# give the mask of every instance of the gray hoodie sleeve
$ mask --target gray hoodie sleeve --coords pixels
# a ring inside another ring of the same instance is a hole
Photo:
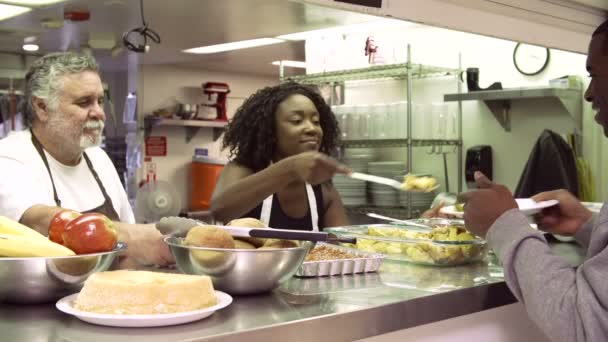
[[[575,240],[582,246],[586,249],[588,249],[593,229],[597,223],[597,217],[598,215],[594,213],[590,219],[578,230],[574,236]]]
[[[530,317],[552,341],[608,341],[608,335],[608,219],[607,215],[601,215],[592,221],[598,224],[594,227],[586,225],[578,238],[585,242],[585,232],[589,232],[589,246],[587,258],[578,268],[574,268],[562,258],[553,254],[543,235],[529,226],[529,221],[516,209],[512,209],[501,216],[492,226],[488,232],[487,239],[489,246],[494,249],[497,255],[503,263],[505,276],[508,286],[514,294],[525,306]]]

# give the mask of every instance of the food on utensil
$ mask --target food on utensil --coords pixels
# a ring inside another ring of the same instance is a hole
[[[357,238],[357,248],[365,251],[379,253],[399,255],[412,262],[435,265],[456,265],[481,259],[485,253],[485,245],[476,243],[465,243],[477,238],[461,226],[451,225],[449,226],[435,226],[429,231],[423,231],[398,228],[377,228],[371,225],[368,229],[369,239],[363,238]],[[382,237],[376,240],[372,237]]]
[[[211,280],[206,276],[138,271],[119,270],[95,273],[87,279],[75,302],[75,306],[78,310],[106,314],[122,314],[126,315],[143,314],[160,314],[184,312],[201,309],[215,305],[217,301]]]
[[[324,261],[329,260],[350,259],[357,258],[357,256],[337,248],[333,248],[325,246],[320,246],[310,250],[305,259],[305,261]]]
[[[402,189],[406,191],[416,191],[427,192],[431,191],[435,189],[437,185],[437,181],[435,178],[427,176],[420,176],[420,177],[413,175],[405,175],[404,180],[402,184]]]
[[[45,238],[40,238],[29,236],[6,234],[0,234],[0,257],[57,257],[74,255],[73,251],[59,244],[53,242]]]
[[[66,226],[62,234],[64,245],[78,254],[83,254],[112,251],[116,246],[117,242],[117,232],[114,224],[109,218],[102,214],[96,213],[88,213],[77,217],[69,222]]]
[[[228,222],[227,226],[231,226],[253,228],[259,228],[263,229],[268,228],[264,223],[257,219],[253,218],[238,218],[240,219],[235,219],[229,222]],[[240,240],[248,242],[256,247],[262,247],[265,242],[265,238],[245,237],[239,237]]]
[[[196,226],[189,230],[184,241],[184,244],[189,246],[213,248],[227,248],[231,249],[235,248],[235,243],[234,239],[229,232],[221,228],[212,226]]]
[[[65,209],[56,213],[51,220],[48,231],[49,235],[49,239],[54,242],[65,245],[62,235],[68,223],[82,214],[79,212],[67,209]]]

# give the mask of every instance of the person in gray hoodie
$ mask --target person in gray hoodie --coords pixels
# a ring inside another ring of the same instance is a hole
[[[510,191],[505,186],[494,183],[478,171],[474,176],[479,188],[459,195],[459,201],[464,203],[464,221],[469,230],[485,238],[503,264],[506,282],[513,293],[525,307],[529,316],[552,341],[608,341],[608,205],[604,204],[599,214],[593,214],[578,201],[575,196],[565,190],[548,191],[533,196],[533,200],[540,201],[554,199],[559,201],[558,205],[544,210],[537,220],[540,229],[552,233],[571,236],[586,249],[586,259],[579,267],[573,267],[563,258],[553,254],[542,233],[530,227],[528,219],[517,209],[517,205]],[[596,122],[603,127],[604,133],[608,138],[608,20],[593,33],[589,49],[587,68],[591,78],[591,82],[585,94],[585,99],[593,104]]]

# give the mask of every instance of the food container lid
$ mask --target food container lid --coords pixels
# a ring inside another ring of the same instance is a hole
[[[199,156],[194,155],[192,159],[192,162],[220,165],[226,165],[227,161],[220,159],[197,155]]]

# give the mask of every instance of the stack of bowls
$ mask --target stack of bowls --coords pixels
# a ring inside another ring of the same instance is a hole
[[[366,182],[359,180],[352,179],[342,175],[336,175],[333,179],[333,183],[336,189],[340,194],[342,201],[345,206],[363,206],[367,203],[366,192]],[[342,162],[346,165],[351,168],[353,172],[359,172],[366,173],[368,162],[372,159],[372,155],[368,154],[361,154],[359,155],[349,155],[343,158]]]
[[[400,182],[403,182],[403,175],[406,171],[406,163],[399,161],[377,161],[377,162],[368,162],[368,173],[374,175],[394,179]],[[374,183],[370,183],[369,190],[373,204],[380,207],[393,207],[398,206],[399,200],[398,190],[386,185]]]

